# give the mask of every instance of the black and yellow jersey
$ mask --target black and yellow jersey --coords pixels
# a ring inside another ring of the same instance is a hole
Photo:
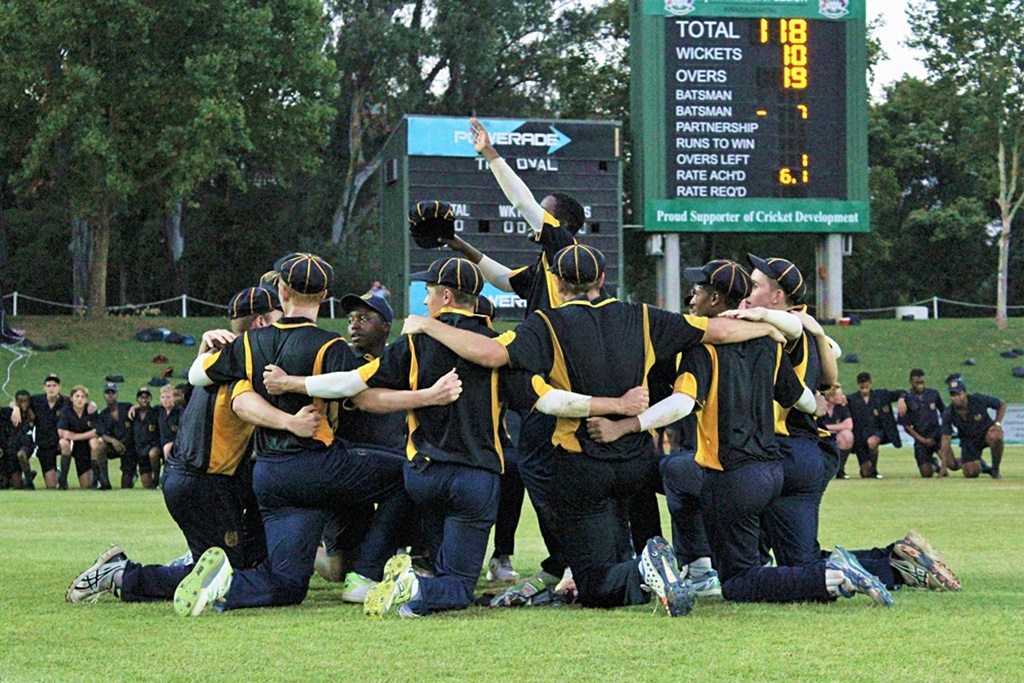
[[[419,455],[433,460],[464,465],[501,473],[504,468],[504,456],[499,436],[503,428],[503,410],[502,397],[508,393],[503,387],[504,372],[479,366],[461,358],[439,342],[424,334],[402,336],[388,346],[380,358],[358,369],[367,386],[404,390],[415,390],[429,387],[454,368],[462,382],[462,392],[457,400],[447,405],[421,408],[408,412],[406,454],[410,460]],[[487,324],[486,318],[465,310],[446,307],[436,316],[441,322],[492,338],[497,335]]]
[[[359,410],[350,399],[339,402],[331,402],[328,415],[336,437],[355,445],[366,445],[382,447],[402,451],[406,442],[406,413],[401,411],[392,413],[372,413]],[[360,367],[376,360],[373,355],[362,353],[354,347],[350,347],[356,367]]]
[[[267,364],[277,365],[290,375],[305,376],[355,369],[355,362],[343,338],[336,333],[318,328],[313,320],[305,318],[292,317],[281,319],[270,326],[248,331],[237,338],[230,345],[208,357],[204,363],[205,374],[216,384],[225,384],[242,379],[248,380],[255,391],[272,405],[292,415],[311,403],[318,406],[322,415],[329,413],[323,400],[292,393],[275,396],[269,395],[263,383],[263,371]],[[326,419],[312,438],[301,438],[287,431],[257,427],[255,434],[255,451],[261,457],[296,454],[311,450],[323,450],[333,443],[333,431]]]
[[[591,300],[581,297],[566,302],[553,310],[532,312],[517,329],[498,338],[508,351],[511,368],[546,377],[551,387],[592,396],[616,398],[636,386],[647,386],[649,372],[658,359],[669,359],[684,350],[700,344],[707,328],[707,318],[680,315],[643,304],[625,303],[603,295]],[[629,459],[642,453],[651,437],[646,433],[629,435],[609,444],[592,442],[587,434],[585,421],[577,418],[558,418],[552,442],[570,452],[582,452],[600,459]]]
[[[252,452],[251,444],[254,427],[237,416],[231,409],[233,399],[243,393],[253,390],[249,380],[238,380],[229,384],[196,388],[181,414],[177,436],[171,455],[167,460],[168,466],[178,466],[193,472],[223,475],[233,475],[239,466]]]
[[[791,365],[802,382],[813,391],[821,389],[821,361],[816,341],[804,330],[798,339],[788,345],[786,349]],[[818,426],[813,416],[800,411],[786,408],[777,403],[775,413],[775,430],[777,435],[810,438],[816,440],[820,438],[833,438],[830,432]],[[806,306],[798,306],[797,310],[806,311]]]
[[[560,226],[560,222],[545,210],[542,230],[533,238],[542,246],[542,251],[535,264],[515,269],[509,274],[509,282],[516,294],[527,302],[526,313],[541,310],[556,308],[561,302],[555,282],[555,277],[548,269],[556,253],[563,248],[576,243],[574,236],[566,229]]]
[[[706,344],[682,357],[674,390],[694,399],[697,405],[697,463],[707,469],[730,470],[752,461],[767,461],[781,458],[774,430],[774,401],[790,408],[801,399],[804,389],[781,345],[767,337],[740,343],[715,346]]]

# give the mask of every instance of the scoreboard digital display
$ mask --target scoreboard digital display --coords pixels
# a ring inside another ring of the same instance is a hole
[[[533,192],[538,201],[553,192],[564,192],[576,198],[584,207],[587,222],[576,238],[601,250],[606,256],[606,282],[614,290],[620,282],[621,220],[621,129],[617,122],[495,119],[480,118],[498,152]],[[468,118],[424,117],[407,117],[406,181],[409,204],[426,199],[439,199],[449,202],[454,209],[456,233],[494,260],[513,269],[534,263],[541,248],[530,238],[530,227],[504,194],[484,160],[475,151],[470,140]],[[488,285],[484,291],[504,317],[523,317],[526,301]],[[408,259],[410,273],[426,269],[432,261],[451,251],[423,250],[411,244]],[[410,283],[409,311],[424,314],[422,283]]]
[[[633,64],[635,137],[643,143],[638,165],[647,231],[736,231],[860,232],[869,229],[868,218],[863,0],[665,0],[649,1],[638,19],[640,54]]]

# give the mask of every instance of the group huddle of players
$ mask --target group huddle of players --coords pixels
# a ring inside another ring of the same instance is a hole
[[[343,600],[363,602],[366,615],[418,616],[473,605],[490,532],[499,516],[512,463],[530,495],[549,556],[541,572],[489,601],[496,605],[571,598],[587,608],[647,604],[653,593],[671,616],[688,614],[698,597],[753,602],[830,601],[862,592],[881,605],[892,604],[891,589],[903,585],[958,591],[957,577],[918,533],[872,550],[822,552],[816,539],[821,496],[840,465],[835,440],[814,422],[825,407],[818,390],[836,382],[838,349],[801,305],[806,286],[798,268],[786,259],[749,257],[752,274],[736,262],[721,259],[684,272],[692,288],[687,316],[608,296],[601,252],[574,239],[583,222],[583,208],[568,195],[550,195],[540,202],[497,154],[480,122],[471,119],[472,140],[507,196],[531,227],[541,253],[531,266],[511,270],[442,228],[447,212],[442,202],[419,203],[410,214],[414,235],[459,252],[410,277],[426,283],[428,316],[409,316],[397,341],[373,351],[316,326],[316,315],[334,276],[331,266],[316,254],[290,253],[276,263],[268,281],[239,293],[232,301],[232,329],[206,332],[188,378],[196,388],[184,412],[163,485],[168,507],[186,536],[194,560],[171,566],[134,564],[117,545],[76,578],[66,593],[72,603],[111,592],[126,600],[172,599],[177,614],[299,603],[305,598],[322,542],[345,557]],[[485,281],[528,301],[528,315],[514,331],[498,334],[479,305]],[[371,294],[346,300],[351,323],[390,322],[390,308]],[[688,419],[696,426],[687,447],[662,455],[651,433]],[[665,494],[672,520],[672,544],[662,537],[656,493]],[[366,420],[402,440],[400,451],[367,434]],[[515,444],[505,431],[506,416],[514,411],[523,418]],[[387,427],[368,416],[406,414],[405,425]],[[406,547],[422,549],[430,566],[415,568]]]

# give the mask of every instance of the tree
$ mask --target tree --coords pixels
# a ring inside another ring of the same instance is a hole
[[[30,0],[0,0],[0,105],[32,115],[20,141],[20,169],[12,178],[24,195],[48,188],[66,199],[71,220],[87,225],[92,253],[87,304],[91,313],[102,313],[106,305],[107,264],[114,218],[143,204],[168,213],[202,183],[221,176],[243,187],[248,182],[282,182],[292,170],[313,168],[333,114],[334,68],[322,52],[328,29],[317,0],[226,0],[216,3],[188,0],[156,4],[139,0],[82,0],[41,3]]]
[[[999,212],[1000,224],[996,323],[1002,329],[1006,329],[1011,233],[1013,220],[1024,199],[1024,171],[1021,167],[1022,146],[1024,142],[1024,0],[921,0],[907,11],[914,34],[909,43],[926,51],[925,64],[936,83],[968,116],[964,117],[964,144],[977,160],[988,159],[988,163],[979,165],[978,173],[990,183]]]

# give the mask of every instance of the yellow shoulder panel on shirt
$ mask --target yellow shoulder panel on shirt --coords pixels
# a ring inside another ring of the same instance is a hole
[[[203,364],[203,368],[204,372],[212,366],[219,358],[221,354],[220,349],[210,354],[204,359]]]
[[[686,372],[677,377],[673,385],[673,389],[675,393],[679,393],[688,396],[696,401],[698,400],[698,396],[696,378],[692,373]]]
[[[368,383],[369,379],[375,375],[380,365],[380,359],[374,359],[374,360],[358,368],[357,371],[360,377],[364,383]],[[410,344],[411,346],[411,339]]]
[[[685,314],[683,316],[687,323],[692,326],[705,332],[707,331],[708,323],[708,318],[703,316],[696,316]]]
[[[516,335],[514,330],[509,330],[492,339],[504,347],[508,347],[515,339]]]
[[[235,383],[230,397],[232,401],[237,397],[245,393],[254,391],[254,387],[249,380],[241,380]]]

